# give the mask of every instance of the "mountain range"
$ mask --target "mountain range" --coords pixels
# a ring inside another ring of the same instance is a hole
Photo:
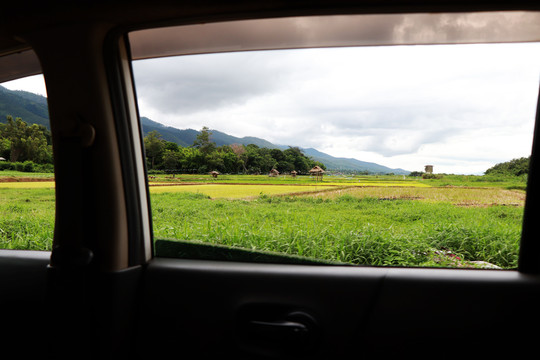
[[[0,122],[5,122],[6,116],[21,117],[25,122],[43,125],[49,128],[49,117],[46,97],[28,92],[18,90],[12,91],[0,85]],[[352,158],[334,157],[313,148],[300,148],[305,155],[324,164],[328,170],[342,171],[347,172],[390,173],[407,175],[411,172],[403,169],[394,169],[375,163],[362,161]],[[176,143],[184,147],[191,146],[200,132],[193,129],[180,129],[164,125],[146,117],[141,117],[141,123],[144,136],[154,130],[158,131],[164,140]],[[283,150],[289,148],[289,145],[278,145],[257,137],[237,137],[212,129],[212,140],[218,146],[228,145],[236,143],[245,145],[254,144],[262,148],[275,148]]]

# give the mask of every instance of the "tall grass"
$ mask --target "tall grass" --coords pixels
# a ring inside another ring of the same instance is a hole
[[[504,206],[480,207],[461,207],[448,203],[433,203],[410,200],[384,200],[370,197],[362,198],[346,195],[331,199],[316,197],[273,197],[263,196],[254,201],[211,199],[201,194],[178,193],[151,195],[155,237],[206,242],[258,250],[271,251],[332,261],[364,265],[386,265],[417,266],[447,264],[443,261],[434,261],[434,257],[442,252],[451,253],[453,257],[469,261],[487,261],[504,268],[516,268],[523,208]]]
[[[336,188],[317,193],[280,195],[263,194],[251,199],[226,199],[219,196],[212,198],[202,193],[168,192],[159,193],[152,190],[151,198],[154,234],[156,238],[167,238],[225,245],[255,250],[270,251],[336,262],[364,265],[429,266],[458,266],[471,261],[486,261],[504,268],[515,268],[517,264],[523,212],[524,191],[495,188],[433,187],[364,187]],[[54,222],[54,186],[41,182],[39,187],[31,188],[12,185],[0,187],[0,248],[10,249],[51,250]],[[245,185],[234,188],[245,196]],[[231,198],[230,186],[224,194]]]
[[[0,190],[0,248],[5,249],[46,250],[51,250],[54,227],[54,218],[55,192],[54,188],[4,188]]]

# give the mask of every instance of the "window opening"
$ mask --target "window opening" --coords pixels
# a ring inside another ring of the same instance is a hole
[[[213,53],[134,60],[133,65],[145,145],[157,255],[253,261],[303,262],[356,265],[512,269],[517,267],[528,168],[538,93],[540,43],[523,43],[333,47]]]
[[[0,249],[51,250],[54,226],[55,198],[54,173],[51,136],[45,86],[43,76],[38,75],[0,83]]]

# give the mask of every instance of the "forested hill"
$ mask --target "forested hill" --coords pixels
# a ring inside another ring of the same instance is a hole
[[[16,117],[21,117],[26,123],[43,125],[49,129],[49,117],[46,97],[23,91],[13,91],[0,86],[0,122],[5,123],[7,114]],[[316,161],[323,163],[328,170],[337,170],[376,173],[391,173],[407,175],[411,171],[400,169],[393,169],[374,163],[348,158],[337,158],[321,152],[315,149],[301,149],[306,155]],[[142,128],[144,137],[153,130],[158,131],[164,140],[176,143],[181,146],[186,147],[193,145],[200,131],[192,129],[179,129],[167,126],[145,117],[141,117]],[[297,144],[277,145],[258,137],[237,137],[212,129],[212,141],[218,146],[229,145],[235,143],[245,145],[254,144],[261,148],[277,149],[284,150],[289,148],[289,145],[296,148]]]
[[[11,91],[0,85],[0,122],[5,123],[7,115],[11,115],[14,117],[21,117],[27,124],[32,124],[45,125],[49,130],[49,118],[47,102],[47,98],[39,95],[24,91]]]
[[[400,175],[408,175],[410,171],[398,168],[394,169],[370,162],[366,162],[351,158],[337,158],[312,148],[300,148],[305,155],[316,161],[324,164],[328,170],[333,170],[352,171],[374,173],[392,173]],[[184,147],[191,146],[200,132],[192,129],[181,130],[158,123],[143,116],[141,120],[145,137],[150,132],[154,130],[160,133],[164,140],[174,142]],[[255,137],[235,137],[219,131],[212,129],[212,141],[218,146],[228,145],[236,143],[243,145],[254,144],[261,148],[286,150],[290,147],[295,147],[295,145],[276,145],[266,140]]]
[[[190,129],[185,129],[183,130],[161,124],[146,117],[141,117],[141,121],[144,135],[145,136],[150,132],[154,130],[159,132],[164,140],[174,142],[181,146],[186,147],[193,145],[199,132],[198,130]],[[212,141],[218,146],[228,145],[236,143],[244,145],[254,144],[261,148],[279,149],[283,150],[288,148],[288,146],[283,146],[275,145],[266,140],[254,137],[248,137],[238,138],[216,130],[212,129]]]

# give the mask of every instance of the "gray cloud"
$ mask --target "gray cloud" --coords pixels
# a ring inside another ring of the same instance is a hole
[[[469,154],[474,164],[485,164],[486,159],[511,157],[515,152],[486,142],[505,142],[526,153],[532,137],[531,132],[538,90],[540,47],[537,43],[499,46],[455,45],[434,49],[420,46],[377,48],[250,52],[179,57],[135,62],[134,66],[137,91],[143,105],[141,115],[181,128],[200,128],[204,125],[237,136],[258,136],[279,144],[334,150],[333,156],[351,157],[351,154],[370,153],[390,159],[405,155],[432,160],[428,156],[451,157],[445,163],[466,163],[458,159]],[[525,138],[512,138],[510,129],[524,128]],[[158,119],[144,111],[154,111]],[[491,132],[503,126],[504,132]],[[468,149],[465,155],[461,149]]]
[[[180,60],[173,58],[167,58],[159,59],[157,67],[155,62],[142,60],[134,63],[134,70],[138,95],[147,102],[164,113],[187,114],[202,111],[211,111],[219,108],[242,104],[255,97],[274,92],[284,84],[276,73],[271,62],[265,61],[261,53],[252,52],[244,54],[235,53],[224,55],[185,56]],[[215,57],[219,57],[219,61],[215,61]]]

